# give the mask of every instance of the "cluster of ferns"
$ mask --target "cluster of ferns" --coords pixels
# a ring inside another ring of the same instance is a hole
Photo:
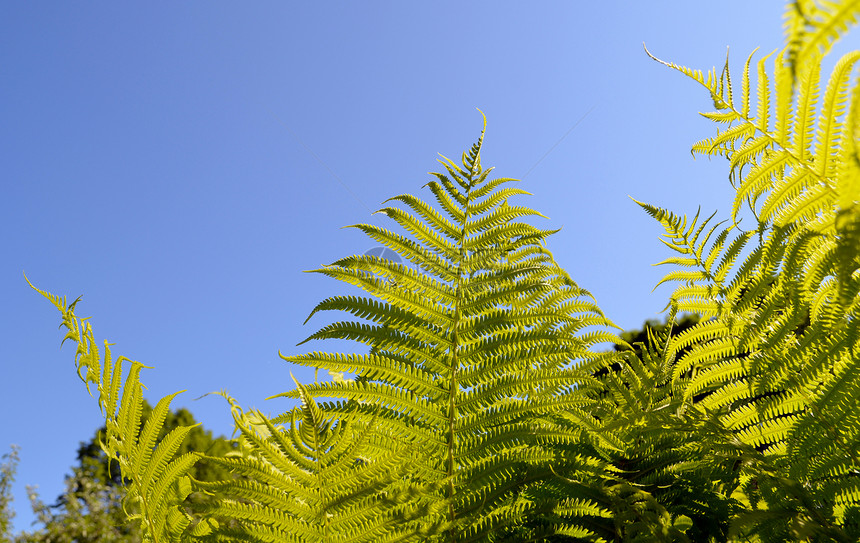
[[[440,159],[443,169],[426,186],[427,198],[405,195],[392,198],[380,212],[393,221],[393,229],[364,224],[354,226],[387,250],[380,256],[349,256],[316,271],[357,287],[367,296],[333,296],[312,309],[347,316],[309,336],[308,340],[347,339],[363,344],[355,353],[312,352],[282,358],[294,364],[327,370],[334,379],[297,386],[281,395],[299,399],[299,406],[275,418],[243,409],[229,396],[238,436],[234,453],[206,460],[229,467],[229,480],[202,483],[187,475],[202,453],[175,454],[189,428],[179,428],[156,440],[174,395],[162,399],[142,426],[141,363],[112,355],[106,341],[100,349],[88,320],[75,316],[75,303],[40,290],[58,309],[76,350],[77,373],[97,399],[108,425],[102,448],[120,466],[126,483],[125,509],[146,541],[428,542],[729,541],[858,541],[860,534],[860,90],[855,69],[860,50],[843,55],[822,84],[822,61],[860,15],[860,1],[796,0],[786,7],[786,47],[756,61],[746,59],[737,94],[729,67],[704,73],[661,61],[707,88],[715,111],[702,114],[719,125],[715,136],[694,144],[694,153],[727,158],[735,194],[730,213],[722,223],[639,203],[665,230],[667,282],[676,285],[667,305],[668,315],[695,314],[699,323],[683,330],[651,332],[645,342],[628,345],[591,297],[558,266],[546,243],[552,232],[526,222],[541,214],[515,202],[526,192],[481,165],[483,134],[459,160]],[[753,217],[753,230],[741,228],[739,214]],[[194,493],[206,493],[211,500],[188,499]]]

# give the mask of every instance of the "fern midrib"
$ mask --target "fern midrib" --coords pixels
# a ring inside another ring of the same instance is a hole
[[[775,135],[768,131],[763,130],[745,115],[737,111],[732,104],[728,107],[747,123],[753,126],[757,132],[759,132],[786,153],[795,163],[794,165],[803,169],[822,182],[831,193],[835,192],[833,185],[833,180],[829,177],[818,172],[807,160],[797,156],[789,147],[786,142],[781,141]]]
[[[310,418],[301,422],[304,424],[311,422],[313,426],[311,435],[313,439],[313,461],[316,467],[317,499],[317,510],[316,512],[318,525],[321,532],[322,542],[327,543],[331,541],[330,525],[331,523],[327,513],[329,502],[326,490],[328,485],[325,466],[323,464],[323,451],[322,453],[323,441],[320,435],[320,421]]]
[[[156,529],[156,523],[152,518],[150,508],[145,497],[146,495],[140,481],[135,477],[133,481],[137,489],[141,504],[141,511],[146,523],[149,527],[149,531],[152,536],[154,543],[159,543],[159,535]]]
[[[475,162],[470,169],[468,178],[469,184],[465,197],[464,214],[459,235],[458,244],[459,249],[454,294],[455,302],[452,326],[451,365],[451,375],[449,393],[447,441],[447,461],[446,472],[448,479],[449,522],[451,526],[449,541],[455,543],[457,539],[457,534],[454,525],[456,518],[456,511],[454,503],[455,490],[454,485],[455,461],[454,457],[455,437],[456,401],[459,389],[458,377],[459,365],[461,311],[464,301],[464,294],[463,283],[464,279],[465,243],[467,236],[468,221],[471,213],[469,204],[473,186]]]

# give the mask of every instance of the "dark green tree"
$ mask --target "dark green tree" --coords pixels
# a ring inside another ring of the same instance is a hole
[[[635,349],[640,350],[639,344],[648,345],[648,332],[650,328],[652,333],[661,334],[665,333],[669,325],[669,318],[667,317],[661,321],[657,319],[649,319],[645,321],[641,329],[635,329],[626,331],[620,334],[621,338]],[[671,334],[677,335],[694,326],[700,322],[700,317],[693,314],[685,314],[674,320],[671,329]],[[614,345],[615,351],[620,351],[624,349],[621,345]]]
[[[14,516],[14,512],[11,506],[12,497],[11,492],[11,486],[14,481],[17,470],[18,456],[18,446],[12,444],[10,452],[5,454],[0,458],[3,462],[0,465],[0,543],[6,543],[11,541],[11,521]]]
[[[101,427],[89,441],[80,443],[77,455],[78,463],[66,479],[66,489],[53,505],[44,504],[34,489],[28,487],[32,509],[41,528],[5,539],[0,536],[0,542],[13,541],[17,543],[94,543],[98,542],[121,543],[137,543],[141,541],[139,531],[128,522],[122,506],[123,486],[117,461],[110,461],[99,445],[105,434],[105,427]],[[222,457],[234,449],[233,442],[221,436],[216,437],[197,422],[189,410],[182,408],[167,414],[159,439],[178,426],[193,426],[179,450],[179,454],[193,451]],[[230,479],[230,472],[222,466],[203,459],[191,470],[190,475],[200,481],[212,481]],[[147,420],[152,410],[151,406],[144,400],[142,420]],[[3,465],[4,478],[9,465],[14,467],[15,456],[7,455],[12,459]],[[210,498],[201,494],[192,497],[192,501],[200,502]],[[3,507],[9,513],[0,517],[0,522],[8,519],[11,513],[8,507]],[[0,524],[0,533],[6,533]]]
[[[45,504],[39,497],[34,487],[27,487],[32,509],[40,528],[31,532],[23,532],[12,540],[17,543],[139,543],[141,539],[138,531],[129,523],[121,506],[122,490],[118,487],[111,486],[98,482],[79,468],[75,468],[72,475],[66,477],[65,490],[55,505]]]

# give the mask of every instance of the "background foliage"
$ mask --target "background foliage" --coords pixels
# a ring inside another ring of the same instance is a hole
[[[56,503],[49,505],[42,501],[34,487],[28,487],[31,505],[36,521],[41,527],[14,535],[10,526],[4,525],[0,531],[7,541],[18,543],[109,542],[135,543],[141,540],[139,531],[127,522],[122,506],[122,480],[118,464],[110,461],[100,446],[107,430],[103,426],[88,442],[81,442],[77,454],[77,464],[73,467],[72,474],[66,477],[64,493],[57,497]],[[222,437],[214,438],[211,431],[202,428],[186,408],[169,412],[161,430],[161,437],[180,425],[192,427],[179,450],[179,454],[194,451],[222,457],[234,449],[235,444]],[[190,474],[198,481],[214,481],[229,477],[229,472],[214,463],[205,460],[195,465]],[[6,484],[14,475],[18,450],[14,448],[3,465],[3,480]],[[0,488],[4,514],[10,515],[8,483]],[[147,420],[153,410],[148,402],[144,401],[142,419]],[[209,498],[202,493],[189,497],[196,504]]]

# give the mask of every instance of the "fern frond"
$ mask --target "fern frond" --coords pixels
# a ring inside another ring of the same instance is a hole
[[[433,522],[448,534],[469,538],[513,528],[531,506],[517,498],[530,488],[528,479],[511,480],[512,465],[528,465],[540,471],[554,456],[543,442],[569,442],[574,434],[552,419],[556,412],[581,408],[585,401],[574,386],[583,380],[583,371],[570,369],[579,358],[588,359],[587,347],[608,336],[594,329],[612,325],[579,287],[556,264],[544,241],[556,231],[538,229],[522,220],[542,215],[526,207],[512,204],[510,199],[527,192],[505,186],[509,179],[492,179],[479,162],[483,136],[457,162],[441,157],[446,171],[428,185],[441,211],[410,195],[388,200],[407,206],[408,212],[391,206],[382,210],[410,235],[401,237],[374,226],[359,225],[365,233],[409,259],[420,271],[375,258],[349,256],[317,272],[354,284],[382,302],[348,296],[324,301],[313,311],[340,309],[374,323],[336,322],[315,333],[308,339],[349,338],[371,347],[367,355],[340,355],[318,352],[282,358],[293,363],[355,374],[356,379],[312,384],[284,395],[340,399],[319,404],[328,419],[363,425],[373,424],[381,430],[425,443],[433,453],[431,465],[415,480],[433,491],[431,503],[445,513]]]
[[[856,158],[858,91],[848,84],[860,53],[850,52],[836,63],[823,96],[819,94],[820,64],[835,39],[854,23],[860,6],[854,1],[841,3],[808,1],[791,3],[787,47],[775,57],[772,75],[768,75],[763,58],[758,64],[756,118],[749,117],[749,58],[745,64],[741,106],[733,105],[728,63],[718,78],[715,70],[709,76],[667,63],[707,87],[718,111],[704,116],[720,124],[717,135],[694,144],[693,151],[728,158],[736,194],[731,214],[736,223],[742,205],[748,204],[758,223],[754,231],[741,233],[724,249],[728,236],[717,237],[708,259],[700,265],[697,246],[690,243],[688,220],[657,208],[645,209],[665,226],[668,247],[683,255],[662,261],[684,269],[668,273],[665,279],[688,283],[674,292],[671,308],[699,308],[712,319],[671,340],[669,351],[679,358],[673,365],[673,384],[693,408],[701,407],[731,438],[723,444],[726,457],[760,469],[740,476],[759,485],[735,491],[747,507],[733,522],[731,533],[739,537],[761,536],[762,542],[795,539],[846,540],[846,512],[857,506],[853,483],[858,473],[856,406],[860,393],[856,355],[860,329],[855,317],[860,295],[860,244],[858,203],[860,162]],[[642,396],[619,389],[613,396],[618,403],[642,402]],[[758,241],[738,266],[741,253],[753,240]],[[641,409],[630,409],[631,416],[645,417],[647,403]],[[627,378],[623,381],[628,387],[640,380]]]
[[[853,0],[843,2],[821,1],[793,1],[788,3],[784,25],[788,47],[786,55],[790,64],[795,67],[801,65],[812,55],[826,55],[834,43],[852,26],[857,24],[857,19],[860,14],[860,3]]]
[[[106,419],[107,434],[100,444],[109,458],[119,463],[123,480],[127,482],[127,493],[122,503],[130,518],[139,521],[143,540],[157,542],[179,541],[190,528],[198,534],[208,533],[212,525],[206,520],[194,522],[184,508],[184,501],[192,491],[186,475],[201,455],[192,452],[176,458],[178,447],[191,427],[178,427],[158,442],[157,437],[161,431],[171,402],[179,392],[161,399],[141,431],[143,400],[140,372],[145,366],[138,362],[133,362],[120,392],[124,356],[112,361],[109,344],[105,342],[105,360],[101,360],[90,323],[76,316],[73,309],[78,300],[65,307],[65,300],[31,286],[47,299],[62,312],[62,325],[69,329],[66,338],[77,343],[75,358],[79,375],[88,387],[94,383],[99,393],[99,405]]]

